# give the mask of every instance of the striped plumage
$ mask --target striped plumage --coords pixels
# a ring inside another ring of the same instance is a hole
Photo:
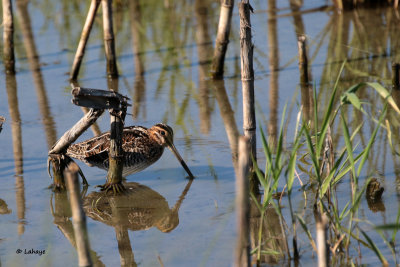
[[[169,147],[176,156],[190,176],[192,177],[190,171],[180,156],[173,144],[173,131],[171,127],[165,124],[159,123],[150,128],[146,128],[141,126],[132,126],[123,128],[122,147],[124,152],[123,169],[123,176],[138,172],[146,168],[151,165],[159,159],[163,153],[165,147]],[[104,169],[108,169],[109,157],[108,153],[110,146],[110,132],[106,132],[98,136],[76,144],[71,145],[67,150],[67,155],[77,159],[81,160],[90,166],[96,166]]]

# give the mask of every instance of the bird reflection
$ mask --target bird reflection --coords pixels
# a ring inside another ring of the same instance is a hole
[[[83,208],[88,217],[111,226],[127,227],[126,228],[133,231],[144,230],[154,227],[163,232],[169,232],[176,228],[179,223],[178,211],[181,204],[190,187],[193,180],[189,180],[188,184],[182,193],[174,207],[170,209],[168,203],[164,197],[157,192],[146,186],[135,182],[125,183],[126,191],[123,195],[111,196],[103,192],[92,192],[83,199]]]
[[[120,255],[121,266],[137,266],[135,262],[128,231],[146,230],[155,227],[162,232],[168,233],[176,228],[179,223],[178,211],[182,202],[191,186],[193,179],[190,179],[174,207],[170,209],[168,203],[164,197],[157,192],[148,187],[135,182],[131,182],[124,184],[126,190],[123,195],[110,196],[103,192],[92,192],[83,199],[83,208],[87,216],[97,221],[99,221],[115,228],[117,242]]]
[[[4,200],[0,199],[0,214],[10,214],[12,212],[10,208],[9,210],[7,203]]]

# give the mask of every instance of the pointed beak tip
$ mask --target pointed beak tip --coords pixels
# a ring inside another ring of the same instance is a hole
[[[180,162],[182,166],[185,170],[187,172],[188,176],[189,179],[193,179],[195,178],[194,176],[185,162],[173,144],[168,146],[169,148],[174,154],[177,158],[179,162]]]

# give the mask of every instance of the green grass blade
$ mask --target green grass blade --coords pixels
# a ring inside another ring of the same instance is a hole
[[[355,163],[353,153],[353,149],[350,137],[349,130],[347,126],[346,120],[342,111],[341,118],[342,125],[343,131],[344,139],[347,151],[347,153],[351,168],[353,176],[353,177],[356,181]]]
[[[332,113],[333,107],[334,102],[338,86],[336,84],[331,95],[327,109],[326,109],[322,123],[322,126],[320,132],[320,136],[317,143],[316,144],[316,153],[319,155],[321,152],[323,144],[324,144],[325,138],[326,133],[331,120],[330,117]],[[335,116],[334,114],[335,117],[337,113],[335,112],[334,112]],[[337,80],[336,83],[338,82]]]
[[[295,171],[297,155],[297,152],[300,146],[300,137],[303,131],[304,127],[305,126],[303,126],[299,133],[299,135],[297,139],[295,141],[291,154],[289,158],[288,168],[287,175],[287,184],[288,194],[292,193],[291,192],[295,177]]]
[[[279,169],[279,165],[281,157],[281,154],[283,150],[283,137],[284,135],[283,130],[284,122],[286,114],[286,110],[287,106],[285,104],[283,111],[280,127],[279,134],[278,142],[276,151],[275,168],[278,169]]]
[[[385,116],[387,108],[387,103],[386,103],[381,113],[379,120],[379,122],[371,136],[367,146],[364,150],[363,156],[360,163],[358,167],[357,174],[359,176],[364,165],[368,157],[369,153],[375,141],[375,138],[382,122]]]
[[[313,165],[319,186],[321,186],[321,179],[319,171],[320,169],[319,163],[317,159],[317,156],[315,152],[314,148],[309,131],[310,130],[306,129],[304,131],[308,147],[310,155]]]
[[[373,227],[376,229],[374,230],[391,230],[396,231],[400,230],[400,224],[398,223],[389,223],[391,224],[386,224]]]
[[[357,192],[353,202],[352,204],[351,211],[353,212],[357,210],[362,196],[366,189],[368,185],[371,180],[371,178],[368,178],[361,190]]]
[[[389,266],[389,265],[387,261],[380,251],[378,247],[376,245],[366,233],[361,229],[360,230],[361,232],[367,241],[369,245],[370,245],[372,249],[375,253],[381,262],[383,266]]]
[[[308,228],[302,217],[300,217],[296,212],[295,215],[300,224],[301,225],[309,240],[311,245],[316,252],[317,252],[317,250],[316,245]]]
[[[400,114],[400,110],[398,106],[396,104],[394,100],[389,91],[380,84],[375,82],[367,82],[366,84],[374,89],[386,100],[398,114]]]

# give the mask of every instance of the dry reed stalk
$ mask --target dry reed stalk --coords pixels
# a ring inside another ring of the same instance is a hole
[[[335,6],[338,11],[342,11],[343,9],[343,1],[341,0],[333,0],[333,2]]]
[[[237,229],[238,235],[237,239],[235,257],[234,266],[241,267],[250,266],[250,238],[249,225],[250,221],[249,184],[248,178],[249,174],[250,163],[249,158],[249,139],[243,136],[239,138],[239,155],[238,170],[236,178],[236,201],[235,205],[237,210]]]
[[[11,0],[2,0],[3,16],[3,57],[6,73],[13,74],[15,73],[15,64],[14,49],[13,32],[14,34],[13,16],[12,5]]]
[[[270,82],[269,85],[269,101],[270,115],[268,123],[268,129],[269,141],[273,147],[276,147],[278,132],[278,112],[279,100],[278,102],[279,94],[279,84],[278,86],[279,78],[279,55],[278,32],[276,14],[276,0],[268,0],[268,37],[269,59]]]
[[[244,135],[249,138],[250,146],[249,164],[250,168],[250,173],[253,173],[253,168],[252,159],[256,160],[256,126],[254,100],[254,81],[253,58],[253,45],[251,39],[251,32],[250,11],[251,7],[249,3],[241,2],[239,4],[240,27],[241,69],[242,88],[243,100],[243,123]],[[250,190],[257,195],[258,192],[259,182],[256,175],[250,175]]]
[[[327,240],[327,233],[328,219],[326,215],[327,214],[319,214],[317,215],[316,226],[317,243],[318,263],[318,267],[325,267],[329,266],[329,258]]]
[[[73,162],[71,162],[65,172],[67,179],[67,186],[69,193],[69,198],[71,207],[73,224],[79,262],[79,266],[92,266],[92,262],[90,254],[90,249],[88,236],[87,232],[86,221],[86,217],[83,210],[82,205],[80,194],[78,175],[79,167]]]
[[[303,108],[303,112],[305,121],[310,121],[312,117],[312,113],[313,101],[312,92],[310,88],[309,76],[308,63],[306,43],[306,36],[302,35],[298,37],[298,46],[299,68],[300,77],[301,97],[301,103]]]
[[[115,46],[115,42],[113,30],[112,15],[112,0],[102,0],[103,22],[104,40],[105,50],[107,61],[107,70],[108,76],[114,78],[118,77],[118,72],[116,63]]]
[[[102,133],[98,124],[96,123],[98,122],[94,122],[91,126],[91,129],[93,133],[93,136],[98,136]],[[90,112],[90,109],[85,107],[81,107],[81,111],[82,110],[84,114],[86,114]]]
[[[106,190],[112,189],[114,192],[114,194],[126,190],[122,184],[123,158],[124,152],[122,148],[122,141],[124,124],[127,108],[127,102],[128,98],[119,98],[119,105],[118,109],[109,109],[110,115],[110,140],[109,161],[109,165],[106,184],[102,188]],[[113,79],[109,76],[108,82],[110,91],[114,91],[113,88],[118,92],[118,79]]]
[[[71,70],[70,77],[71,80],[76,80],[78,75],[82,60],[84,56],[86,46],[95,17],[101,0],[92,0],[89,9],[88,13],[83,29],[74,60]]]
[[[114,112],[110,112],[111,119],[110,120],[111,125],[110,136],[109,164],[109,167],[107,177],[107,184],[118,184],[122,182],[123,159],[122,138],[123,133],[124,121],[126,113],[126,105],[124,110],[120,111],[119,114],[111,114]]]
[[[51,154],[59,154],[65,152],[68,147],[87,129],[102,115],[103,111],[103,110],[94,109],[90,109],[88,113],[84,114],[86,115],[80,119],[71,129],[64,133],[64,135],[57,141],[49,152],[49,156]]]
[[[309,84],[308,73],[308,63],[306,47],[306,36],[302,35],[298,37],[298,48],[299,64],[300,76],[300,80],[301,86],[307,86],[307,89]]]
[[[219,79],[223,77],[225,57],[229,41],[229,36],[230,32],[232,15],[233,10],[233,6],[234,0],[221,0],[221,4],[220,15],[217,34],[216,38],[216,42],[215,46],[211,72],[214,79]]]

